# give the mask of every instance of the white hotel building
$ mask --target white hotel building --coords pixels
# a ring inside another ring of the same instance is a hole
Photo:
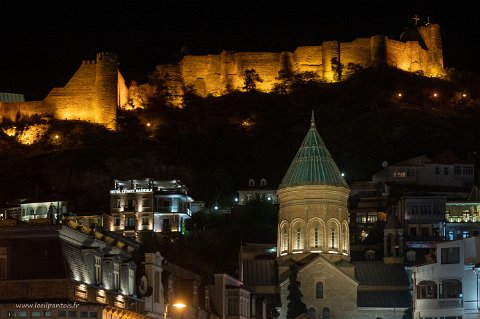
[[[183,226],[186,219],[190,218],[192,214],[203,209],[203,202],[194,201],[187,193],[187,187],[179,180],[160,181],[151,179],[143,179],[141,180],[114,180],[115,184],[114,189],[110,190],[110,214],[104,225],[105,228],[131,238],[141,241],[147,236],[152,236],[152,233],[162,233],[183,232]]]

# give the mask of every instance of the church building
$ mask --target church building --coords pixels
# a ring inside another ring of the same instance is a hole
[[[356,263],[350,263],[349,215],[348,208],[349,187],[316,129],[313,113],[310,128],[279,187],[278,194],[279,208],[277,250],[277,258],[281,305],[280,319],[286,318],[288,301],[289,265],[296,263],[299,270],[298,277],[301,292],[308,311],[307,315],[311,319],[364,318],[401,318],[410,313],[411,298],[408,289],[408,278],[401,263],[387,263],[379,261],[364,261]]]

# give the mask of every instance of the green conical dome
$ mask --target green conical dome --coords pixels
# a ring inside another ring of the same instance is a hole
[[[302,144],[299,149],[280,185],[279,189],[293,186],[308,185],[328,185],[348,188],[347,184],[334,161],[315,127],[314,115],[312,111],[312,116],[310,128],[305,137]]]

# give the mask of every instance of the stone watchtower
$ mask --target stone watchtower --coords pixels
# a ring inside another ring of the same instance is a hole
[[[93,91],[94,91],[93,108],[95,118],[93,122],[102,124],[108,128],[115,130],[116,128],[116,113],[118,102],[118,59],[116,54],[108,52],[102,52],[97,54],[96,59],[96,66],[95,79]]]
[[[293,258],[297,259],[310,253],[319,253],[331,262],[350,259],[348,212],[347,204],[349,193],[349,188],[316,129],[313,112],[310,127],[277,192],[280,207],[279,216],[277,247],[279,259],[288,258]]]

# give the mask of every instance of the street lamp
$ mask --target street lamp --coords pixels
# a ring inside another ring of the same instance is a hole
[[[173,302],[172,306],[178,309],[182,309],[186,307],[186,304],[178,301],[174,303]],[[164,315],[164,319],[167,319],[167,316],[169,303],[165,303]]]

